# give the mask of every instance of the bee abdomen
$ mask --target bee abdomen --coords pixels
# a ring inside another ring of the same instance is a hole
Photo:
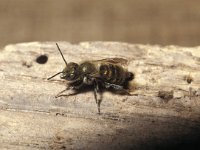
[[[100,66],[100,74],[103,79],[107,82],[114,84],[121,85],[125,82],[126,78],[126,76],[127,72],[121,67],[117,65],[109,64],[104,64]]]

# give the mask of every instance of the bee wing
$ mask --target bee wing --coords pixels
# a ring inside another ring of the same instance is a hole
[[[116,64],[124,66],[127,66],[128,64],[128,60],[123,58],[119,58],[115,57],[117,58],[107,58],[99,60],[94,60],[91,62],[100,63],[109,63]]]

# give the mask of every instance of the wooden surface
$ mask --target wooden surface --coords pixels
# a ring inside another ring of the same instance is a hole
[[[184,149],[195,145],[199,146],[198,141],[200,135],[200,47],[195,47],[191,48],[171,46],[164,47],[147,45],[133,45],[124,43],[104,42],[88,42],[77,44],[72,44],[64,42],[58,42],[64,54],[67,61],[80,62],[84,60],[92,60],[105,58],[120,57],[124,58],[128,60],[128,70],[135,73],[135,78],[131,84],[132,92],[133,96],[119,95],[108,92],[103,93],[103,100],[101,106],[102,115],[97,115],[97,109],[92,91],[79,94],[75,96],[68,97],[54,98],[56,94],[65,88],[66,83],[57,77],[53,80],[49,81],[45,80],[55,73],[63,70],[64,64],[54,42],[46,42],[44,43],[34,42],[32,43],[25,43],[6,46],[0,53],[0,143],[0,149],[125,149],[136,149],[175,148],[180,147]],[[40,55],[44,55],[48,57],[47,63],[41,64],[36,61]]]

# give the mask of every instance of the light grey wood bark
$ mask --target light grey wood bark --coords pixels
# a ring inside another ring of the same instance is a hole
[[[60,149],[121,149],[125,148],[146,149],[152,149],[165,146],[172,147],[184,143],[188,146],[188,142],[194,144],[199,137],[200,129],[200,47],[194,47],[190,48],[174,46],[168,46],[164,47],[155,45],[136,45],[124,43],[110,42],[85,42],[78,44],[72,44],[65,42],[58,42],[63,53],[68,62],[80,62],[86,60],[93,60],[107,58],[120,57],[128,60],[127,69],[135,74],[135,79],[131,82],[132,96],[120,95],[108,92],[103,92],[103,100],[101,104],[101,115],[97,115],[97,107],[94,99],[93,90],[73,96],[56,98],[54,96],[66,87],[66,82],[59,79],[59,77],[48,81],[47,78],[63,69],[65,65],[56,47],[55,42],[33,42],[31,43],[25,43],[9,45],[2,49],[0,53],[0,141],[0,149]],[[46,63],[41,64],[36,61],[41,55],[45,55],[48,59]]]

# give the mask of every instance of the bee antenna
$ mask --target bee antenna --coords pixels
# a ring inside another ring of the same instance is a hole
[[[52,76],[46,79],[49,80],[62,73],[64,72],[59,72],[57,73]]]
[[[66,65],[67,65],[67,62],[64,57],[62,53],[60,48],[59,47],[57,43],[56,44],[58,49]]]

